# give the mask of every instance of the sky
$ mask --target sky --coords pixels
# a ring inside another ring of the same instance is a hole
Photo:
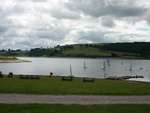
[[[27,49],[39,47],[52,47],[58,45],[84,43],[103,43],[126,42],[137,42],[142,41],[146,42],[150,41],[150,0],[0,0],[0,49],[6,49],[10,48],[15,49]]]

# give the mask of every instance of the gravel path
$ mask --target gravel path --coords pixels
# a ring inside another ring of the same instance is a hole
[[[35,103],[42,104],[81,104],[85,105],[92,104],[150,104],[150,96],[78,96],[72,95],[68,96],[64,96],[46,95],[35,95],[17,94],[0,94],[0,103],[7,104],[31,104]]]

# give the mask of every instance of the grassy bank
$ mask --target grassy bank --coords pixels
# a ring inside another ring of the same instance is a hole
[[[3,61],[8,60],[17,60],[17,58],[16,57],[6,56],[0,56],[0,60],[5,60]]]
[[[94,105],[89,106],[73,105],[40,105],[36,104],[26,105],[4,105],[0,104],[0,109],[1,113],[150,113],[150,105]]]
[[[54,77],[52,78],[44,77],[39,80],[28,80],[16,78],[1,78],[0,81],[0,93],[14,93],[41,94],[54,94],[58,95],[62,94],[66,95],[69,94],[73,94],[80,95],[78,94],[95,95],[150,95],[150,83],[133,82],[129,81],[121,81],[103,80],[97,80],[93,83],[86,83],[82,82],[82,79],[78,78],[72,81],[63,81],[62,82],[61,77]]]

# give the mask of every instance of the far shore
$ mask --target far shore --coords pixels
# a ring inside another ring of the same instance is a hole
[[[15,60],[0,60],[0,63],[21,63],[26,62],[30,62],[32,61],[22,60],[19,59]]]
[[[69,56],[49,56],[51,57],[45,56],[18,56],[19,59],[19,57],[22,58],[20,57],[27,58],[25,57],[30,58],[69,58],[70,60],[70,58],[83,59],[81,58],[86,59],[84,58],[89,59],[106,59],[104,58],[109,59],[120,59],[131,60],[135,60],[133,59],[138,60],[150,60],[149,56],[148,58],[144,57],[135,57],[137,56],[133,57],[135,56],[131,57],[114,57],[104,56],[90,57],[92,56],[87,57],[89,56],[83,57]]]

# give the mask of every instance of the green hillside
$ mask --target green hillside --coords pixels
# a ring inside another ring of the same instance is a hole
[[[94,47],[86,46],[75,45],[71,48],[67,48],[62,51],[62,54],[65,56],[80,57],[110,57],[111,56],[111,52],[107,51]]]
[[[123,58],[145,58],[149,59],[150,57],[150,42],[135,42],[131,43],[107,43],[87,44],[83,44],[65,45],[57,45],[56,47],[50,48],[36,48],[29,50],[10,50],[12,49],[6,50],[0,50],[0,56],[20,56],[39,57],[90,57],[94,58],[99,57],[104,57]]]

